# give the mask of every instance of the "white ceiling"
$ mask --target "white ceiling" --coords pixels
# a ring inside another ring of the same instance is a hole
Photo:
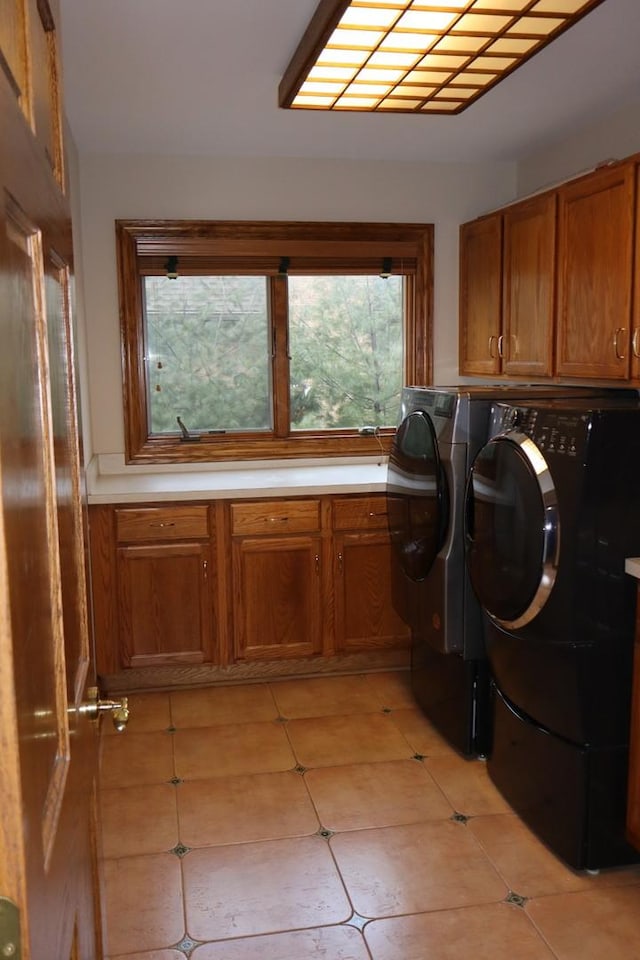
[[[301,157],[439,162],[514,161],[585,126],[625,104],[640,102],[640,0],[606,0],[586,17],[461,114],[453,117],[328,113],[282,110],[277,107],[277,87],[319,0],[61,0],[65,108],[80,153],[139,153],[208,155],[232,157]]]

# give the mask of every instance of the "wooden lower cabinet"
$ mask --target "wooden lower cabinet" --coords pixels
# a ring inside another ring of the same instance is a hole
[[[370,533],[355,532],[335,535],[334,543],[336,554],[335,600],[335,627],[336,649],[342,652],[353,652],[397,645],[402,640],[409,642],[408,628],[394,611],[391,596],[391,548],[388,535],[384,533]]]
[[[266,660],[310,656],[322,653],[322,599],[320,557],[321,541],[319,536],[292,535],[279,537],[241,538],[233,541],[233,610],[235,659],[257,659]]]
[[[386,516],[386,498],[383,494],[370,496],[272,498],[263,500],[159,505],[91,505],[90,512],[93,605],[98,673],[109,676],[134,668],[207,664],[225,667],[235,664],[330,656],[408,646],[408,629],[393,610],[391,591],[391,548]]]
[[[211,659],[209,652],[212,632],[211,613],[212,602],[208,580],[211,561],[209,543],[156,543],[152,545],[129,545],[117,548],[117,563],[120,657],[123,666],[135,667],[181,663],[200,663]]]
[[[631,718],[629,767],[627,817],[627,835],[630,843],[640,851],[640,588],[639,586],[636,611],[636,626],[634,652],[633,683]]]
[[[333,503],[333,546],[335,574],[333,584],[335,600],[334,633],[336,650],[340,652],[353,652],[409,644],[409,630],[393,608],[391,589],[392,548],[387,526],[386,497],[353,497],[335,499]]]
[[[216,579],[212,560],[215,540],[210,527],[209,508],[206,504],[123,507],[107,505],[92,506],[89,510],[93,613],[98,674],[114,674],[124,668],[198,664],[212,661],[216,637],[214,611]]]

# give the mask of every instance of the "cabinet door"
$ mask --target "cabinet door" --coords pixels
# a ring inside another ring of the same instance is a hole
[[[553,375],[555,265],[556,195],[543,195],[504,211],[503,344],[503,372],[510,375],[545,377]]]
[[[502,346],[501,331],[502,216],[498,214],[460,226],[460,322],[459,369],[461,374],[473,375],[480,374],[496,375],[501,372],[500,350]]]
[[[630,344],[634,186],[634,165],[628,163],[601,170],[559,189],[559,276],[556,357],[556,374],[568,376],[626,379],[630,376]]]
[[[640,382],[640,164],[636,170],[636,212],[635,235],[635,247],[634,286],[633,295],[634,299],[633,306],[632,334],[631,345],[631,376],[635,382]]]
[[[186,663],[200,663],[211,659],[211,607],[208,581],[210,565],[210,545],[201,543],[171,543],[118,547],[116,560],[118,585],[120,662],[125,667],[140,667]]]
[[[236,538],[233,543],[233,611],[236,659],[264,660],[310,656],[321,652],[321,538],[316,536],[286,536],[282,537]]]
[[[335,563],[335,623],[336,647],[341,653],[386,647],[397,647],[409,644],[409,632],[406,625],[394,610],[391,593],[391,577],[392,551],[390,539],[386,532],[367,533],[353,532],[334,535]]]

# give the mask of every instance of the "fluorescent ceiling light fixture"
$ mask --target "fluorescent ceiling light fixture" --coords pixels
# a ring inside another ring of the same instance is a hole
[[[604,0],[451,0],[431,3],[426,0],[321,0],[279,86],[279,104],[282,108],[346,111],[458,114],[468,106]]]

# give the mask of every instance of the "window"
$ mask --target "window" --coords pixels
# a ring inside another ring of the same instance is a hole
[[[156,221],[118,221],[116,225],[121,309],[127,460],[153,462],[353,455],[371,455],[387,449],[397,420],[401,386],[408,382],[431,382],[432,226],[416,224]]]

